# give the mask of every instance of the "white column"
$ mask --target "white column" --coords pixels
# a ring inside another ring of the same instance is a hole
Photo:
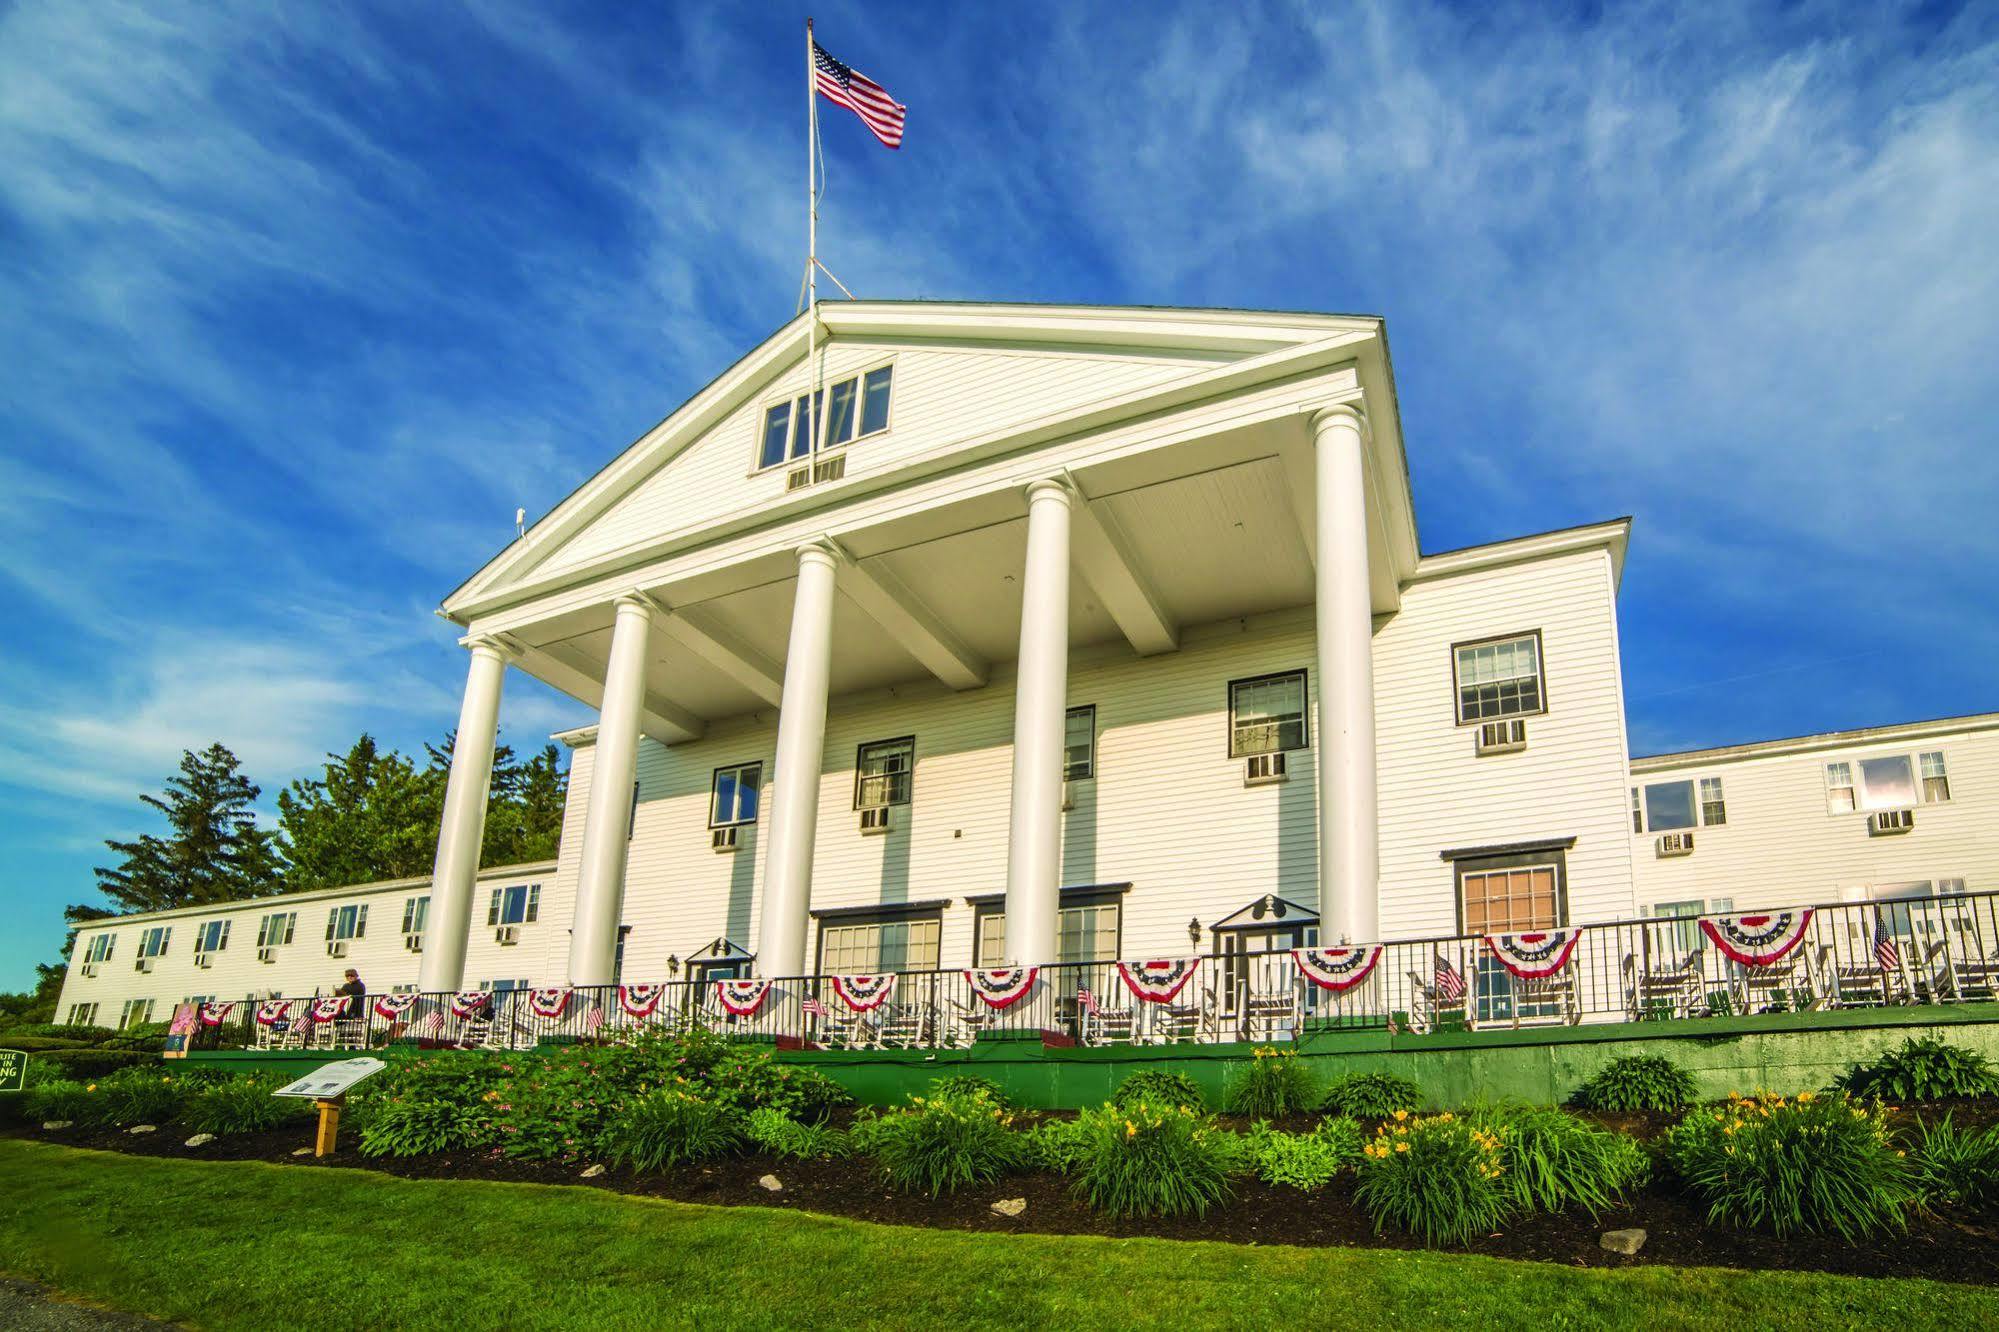
[[[771,796],[757,969],[765,977],[788,977],[804,974],[810,896],[830,674],[833,614],[836,588],[836,556],[827,546],[812,543],[797,550],[798,578],[786,659]]]
[[[1068,656],[1071,490],[1059,481],[1041,480],[1028,486],[1029,514],[1017,683],[1005,927],[1008,960],[1021,965],[1053,964],[1057,959],[1061,817]]]
[[[1316,454],[1318,723],[1319,884],[1322,937],[1327,941],[1371,942],[1379,940],[1379,868],[1375,717],[1371,649],[1372,619],[1362,451],[1365,423],[1357,409],[1343,405],[1316,413],[1312,419]]]
[[[503,681],[509,653],[491,640],[479,639],[469,645],[471,659],[449,769],[433,875],[431,899],[417,985],[422,992],[455,991],[461,988],[475,886],[479,869]]]
[[[629,848],[641,718],[653,620],[652,604],[637,596],[622,596],[614,603],[615,619],[600,711],[570,944],[569,979],[573,985],[607,985],[613,981]]]

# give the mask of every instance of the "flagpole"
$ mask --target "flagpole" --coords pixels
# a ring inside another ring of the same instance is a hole
[[[806,58],[808,109],[808,252],[807,285],[808,338],[807,357],[807,427],[811,433],[808,466],[816,468],[820,439],[819,367],[817,341],[816,278],[819,266],[816,253],[818,174],[817,92],[814,53],[813,20],[808,16],[806,23]]]

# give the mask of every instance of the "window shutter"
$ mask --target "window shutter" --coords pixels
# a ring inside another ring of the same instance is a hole
[[[359,939],[364,937],[368,911],[368,906],[363,904],[357,909],[355,927],[354,938]]]

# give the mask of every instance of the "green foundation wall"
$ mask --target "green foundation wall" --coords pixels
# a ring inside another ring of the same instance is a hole
[[[1873,1057],[1910,1037],[1933,1036],[1979,1051],[1999,1063],[1999,1003],[1595,1025],[1575,1028],[1392,1035],[1383,1030],[1311,1033],[1294,1047],[1322,1079],[1350,1072],[1379,1071],[1411,1078],[1423,1088],[1428,1109],[1505,1099],[1553,1105],[1566,1101],[1580,1083],[1613,1059],[1640,1054],[1666,1056],[1695,1075],[1703,1099],[1766,1090],[1785,1094],[1822,1088],[1851,1063]],[[1165,1068],[1189,1074],[1219,1106],[1227,1080],[1258,1048],[1249,1044],[1048,1048],[1033,1038],[983,1039],[966,1051],[786,1051],[779,1059],[818,1070],[846,1085],[863,1103],[888,1104],[924,1090],[933,1078],[963,1072],[990,1078],[1023,1107],[1075,1108],[1102,1103],[1123,1079],[1142,1069]]]

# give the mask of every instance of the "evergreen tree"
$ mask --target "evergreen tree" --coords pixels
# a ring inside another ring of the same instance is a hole
[[[426,874],[432,868],[444,792],[443,774],[434,766],[422,770],[396,750],[382,751],[372,736],[363,733],[345,755],[329,755],[321,778],[296,780],[279,797],[279,829],[288,863],[287,887],[299,891]]]
[[[169,780],[162,795],[143,795],[140,800],[167,818],[167,835],[146,834],[130,842],[107,840],[105,845],[122,859],[117,866],[95,870],[99,888],[125,912],[152,911],[187,905],[234,900],[272,891],[282,866],[274,834],[257,826],[251,809],[261,790],[241,773],[236,755],[217,742],[200,753],[184,751],[178,776]]]
[[[515,762],[508,750],[504,766],[496,754],[491,802],[482,847],[482,865],[503,865],[555,858],[558,846],[566,797],[567,775],[557,745],[549,744],[525,762]]]

